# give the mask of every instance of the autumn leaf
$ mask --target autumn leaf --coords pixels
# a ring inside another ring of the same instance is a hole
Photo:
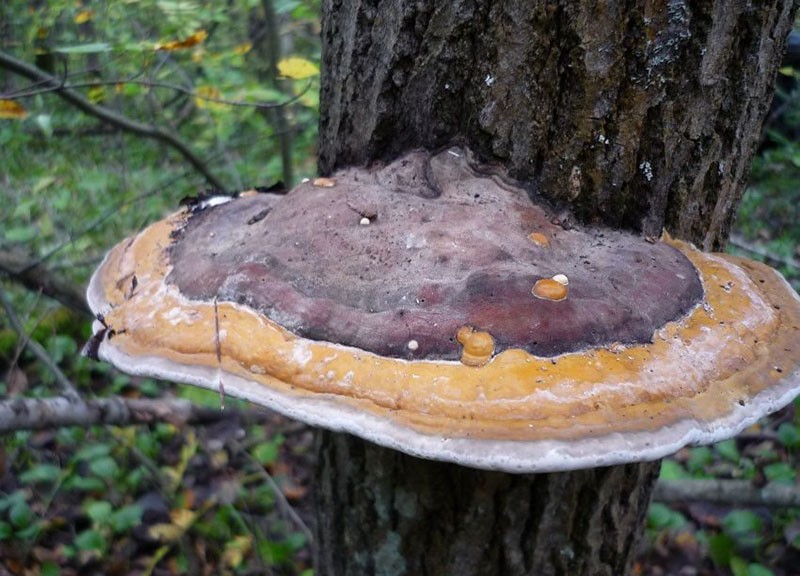
[[[305,79],[319,74],[319,69],[317,65],[306,59],[298,57],[290,57],[280,60],[277,65],[279,73],[282,77],[296,79]]]
[[[87,94],[90,101],[95,104],[105,101],[106,97],[106,91],[104,87],[100,86],[94,86],[89,89]]]
[[[14,101],[10,100],[0,99],[0,119],[15,119],[20,120],[25,119],[28,115],[28,113],[21,105]]]
[[[226,543],[223,555],[223,561],[228,567],[237,568],[242,564],[245,556],[249,553],[252,548],[253,539],[251,535],[239,535]]]
[[[252,42],[245,42],[234,47],[234,54],[241,55],[246,54],[251,51],[252,47]]]
[[[195,103],[198,108],[202,109],[219,110],[225,108],[225,104],[214,101],[222,98],[221,92],[216,87],[210,86],[199,86],[195,92]]]
[[[197,45],[201,43],[209,36],[205,30],[200,30],[181,40],[168,41],[168,42],[156,44],[155,50],[162,51],[172,51],[189,48]]]
[[[92,9],[88,8],[81,10],[75,15],[74,20],[75,24],[82,24],[87,22],[93,18],[94,14]]]

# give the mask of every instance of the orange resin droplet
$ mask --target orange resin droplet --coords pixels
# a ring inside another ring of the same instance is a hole
[[[540,232],[533,232],[528,235],[528,239],[536,245],[542,247],[548,247],[550,244],[549,238],[544,234]]]
[[[541,279],[536,282],[531,292],[536,297],[542,299],[554,301],[560,301],[566,299],[569,291],[568,286],[559,282],[551,278],[544,278],[546,279]]]
[[[461,361],[464,365],[477,367],[486,364],[491,358],[495,349],[495,343],[493,337],[487,332],[477,331],[467,325],[459,329],[456,336],[458,341],[463,347]]]
[[[312,181],[312,185],[316,187],[329,188],[334,187],[336,183],[335,179],[323,177],[318,177],[320,178],[316,178]]]

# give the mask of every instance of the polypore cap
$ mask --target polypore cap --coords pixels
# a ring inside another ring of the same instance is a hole
[[[116,335],[96,325],[98,355],[129,372],[191,383],[242,397],[310,423],[346,432],[419,456],[514,472],[565,470],[659,458],[686,444],[721,440],[789,401],[800,387],[800,300],[778,274],[765,266],[723,255],[704,254],[679,241],[648,242],[631,235],[598,228],[566,228],[498,170],[471,164],[464,152],[433,154],[413,152],[384,167],[346,169],[329,178],[305,182],[284,196],[263,193],[203,202],[178,212],[113,248],[91,280],[88,302]],[[532,238],[532,229],[548,241],[541,245]]]

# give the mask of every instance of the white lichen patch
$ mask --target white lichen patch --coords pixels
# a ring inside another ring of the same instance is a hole
[[[648,182],[652,181],[654,175],[652,166],[649,161],[645,161],[639,164],[639,169],[642,173],[646,181]]]
[[[406,249],[418,249],[422,248],[426,246],[427,242],[424,236],[416,234],[412,232],[406,236],[405,243]]]

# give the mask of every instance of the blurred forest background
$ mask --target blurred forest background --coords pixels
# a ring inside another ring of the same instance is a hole
[[[92,321],[82,295],[89,276],[110,246],[176,208],[181,199],[211,189],[231,192],[281,182],[290,185],[315,174],[319,73],[320,0],[126,0],[117,2],[7,0],[0,5],[0,392],[4,398],[78,396],[86,400],[120,398],[138,408],[136,425],[51,427],[43,430],[6,430],[0,439],[0,575],[311,574],[310,431],[304,426],[229,399],[221,413],[218,396],[196,388],[126,376],[79,355]],[[650,510],[648,534],[635,569],[639,574],[678,575],[792,576],[800,574],[800,401],[733,439],[714,446],[685,449],[663,463],[662,486]],[[730,249],[777,267],[799,289],[800,277],[800,58],[792,41]],[[700,486],[695,496],[674,496],[669,487]]]

